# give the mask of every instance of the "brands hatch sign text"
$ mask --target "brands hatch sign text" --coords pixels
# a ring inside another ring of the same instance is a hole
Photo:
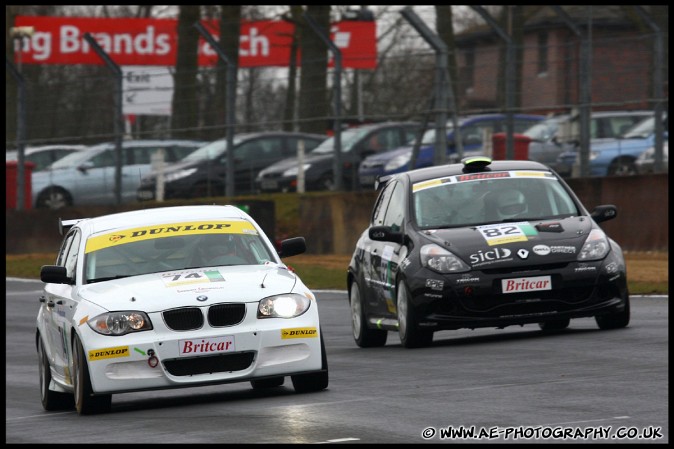
[[[15,26],[29,26],[35,29],[30,39],[24,39],[21,49],[21,64],[92,64],[99,65],[103,63],[83,37],[85,33],[90,33],[117,65],[175,66],[177,50],[177,19],[97,18],[29,16],[16,16]],[[241,21],[239,67],[279,66],[284,67],[289,65],[294,24],[282,21]],[[342,53],[342,67],[347,68],[376,69],[376,22],[354,21],[340,21],[331,26],[331,38]],[[206,41],[200,37],[199,44],[199,66],[215,65],[218,58],[216,53]],[[218,21],[202,21],[217,41]],[[15,41],[15,58],[18,62],[19,41]]]

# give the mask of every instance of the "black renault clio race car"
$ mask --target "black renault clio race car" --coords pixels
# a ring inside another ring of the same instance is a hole
[[[597,206],[590,214],[562,178],[544,164],[528,161],[494,161],[484,157],[464,158],[463,163],[413,170],[383,179],[368,228],[359,238],[348,269],[347,280],[354,339],[359,347],[384,346],[389,331],[397,331],[404,348],[430,346],[435,331],[465,328],[503,327],[536,323],[545,331],[566,329],[572,318],[594,317],[601,330],[628,326],[630,314],[625,262],[621,248],[603,232],[598,223],[615,218],[618,210],[612,205]]]

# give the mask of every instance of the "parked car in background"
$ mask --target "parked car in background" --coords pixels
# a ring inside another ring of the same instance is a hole
[[[56,209],[76,205],[111,205],[116,203],[115,185],[116,181],[115,143],[109,142],[93,146],[60,159],[44,170],[34,173],[32,177],[32,198],[34,207]],[[187,140],[128,140],[122,142],[121,203],[127,203],[136,201],[137,190],[142,176],[151,170],[152,156],[162,150],[164,155],[164,160],[169,163],[175,162],[204,145],[207,142]]]
[[[655,147],[650,147],[640,155],[637,158],[635,162],[638,174],[649,174],[655,172]],[[663,173],[668,173],[668,141],[663,141],[662,170]]]
[[[397,149],[383,154],[377,154],[367,157],[360,166],[358,176],[360,185],[365,188],[372,188],[377,177],[408,171],[415,141],[411,141]],[[485,135],[489,137],[494,133],[505,131],[506,114],[478,114],[458,118],[461,138],[464,152],[477,155],[482,153]],[[434,165],[435,128],[425,130],[414,168],[428,167]],[[542,121],[546,117],[541,115],[514,114],[514,132],[521,132],[530,127],[535,123]],[[456,155],[455,133],[453,127],[453,121],[447,121],[447,155],[450,160]]]
[[[165,199],[180,198],[199,198],[225,195],[227,167],[227,139],[220,139],[206,145],[160,173],[156,171],[151,172],[142,179],[137,194],[138,201],[154,200],[156,196],[157,182],[160,176],[163,176]],[[293,132],[272,131],[274,132],[241,133],[234,136],[233,145],[234,173],[235,177],[234,184],[235,195],[255,192],[255,180],[260,170],[282,159],[296,156],[301,141],[306,151],[311,151],[328,138],[327,135]]]
[[[418,169],[387,177],[375,202],[369,226],[364,230],[356,244],[346,277],[354,341],[361,347],[384,346],[389,331],[397,332],[403,346],[408,348],[428,346],[432,343],[434,332],[467,328],[498,328],[538,324],[543,331],[559,331],[568,327],[572,319],[593,316],[600,330],[626,327],[630,320],[630,303],[624,257],[620,245],[606,235],[598,224],[618,216],[614,205],[597,206],[589,213],[568,185],[546,165],[530,161],[492,161],[485,157],[463,159],[464,163]]]
[[[56,161],[72,153],[86,149],[88,146],[82,145],[55,144],[57,145],[29,146],[24,148],[24,161],[33,163],[35,167],[31,168],[33,172],[42,170]],[[18,161],[18,150],[11,150],[6,153],[6,161]]]
[[[341,152],[343,185],[346,190],[352,190],[357,188],[357,172],[362,160],[368,155],[384,153],[400,146],[415,138],[421,126],[418,122],[385,122],[359,126],[347,129],[341,132]],[[334,190],[335,186],[333,175],[334,146],[335,140],[334,135],[312,151],[305,154],[302,168],[304,173],[305,183],[305,191]],[[255,184],[260,192],[293,192],[297,190],[297,177],[299,169],[299,161],[297,157],[291,157],[271,165],[260,172]]]
[[[560,154],[566,151],[575,151],[579,144],[579,134],[578,115],[563,114],[550,117],[524,131],[522,135],[530,139],[528,147],[528,159],[546,164],[558,171],[557,161]],[[591,113],[590,122],[590,140],[597,144],[600,139],[611,139],[618,138],[638,122],[653,115],[653,111],[643,110],[633,111],[599,111]],[[566,175],[566,167],[562,166],[560,174]]]
[[[646,150],[654,146],[655,138],[655,116],[650,116],[637,123],[623,135],[619,138],[593,143],[590,148],[589,163],[589,176],[628,175],[637,174],[636,160]],[[567,151],[560,154],[557,164],[558,172],[566,176],[572,174],[579,169],[579,162],[578,151]],[[664,113],[663,124],[664,133],[663,140],[668,140],[668,116]]]
[[[278,250],[251,216],[234,206],[203,205],[155,208],[59,222],[67,231],[54,265],[42,265],[43,294],[32,338],[38,353],[39,383],[42,406],[47,411],[74,409],[81,415],[110,412],[113,394],[137,391],[159,390],[241,382],[260,390],[281,386],[288,375],[297,394],[324,390],[329,383],[328,364],[315,294],[280,259],[305,252],[304,237],[281,240]]]

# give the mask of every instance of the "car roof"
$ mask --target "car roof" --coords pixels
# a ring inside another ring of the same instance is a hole
[[[59,222],[63,234],[70,226],[77,225],[88,235],[104,231],[108,231],[120,228],[128,228],[151,225],[189,221],[240,219],[252,219],[239,208],[231,205],[189,205],[185,206],[162,207],[158,208],[122,212],[91,218],[72,219]]]
[[[24,155],[30,155],[41,152],[46,151],[57,149],[64,149],[78,151],[84,150],[89,147],[85,145],[65,144],[54,144],[52,145],[32,146],[28,146],[24,148]],[[6,157],[8,160],[12,159],[16,159],[18,156],[18,150],[10,150],[6,152]]]
[[[208,143],[208,141],[183,139],[140,139],[136,140],[122,140],[122,147],[133,146],[149,146],[164,145],[168,144],[173,145],[182,144],[199,146]],[[105,143],[96,144],[89,147],[89,149],[108,148],[115,146],[115,142],[103,142]]]
[[[262,131],[258,132],[252,132],[238,133],[234,134],[234,139],[239,141],[247,140],[252,138],[268,136],[292,136],[307,137],[320,138],[325,140],[329,137],[328,135],[313,133],[302,132],[288,131]],[[227,136],[222,138],[216,139],[216,141],[223,141],[227,140]],[[206,142],[211,143],[212,141]]]
[[[412,170],[394,175],[389,178],[382,177],[381,180],[385,182],[402,176],[408,177],[411,183],[447,176],[470,174],[476,174],[495,171],[526,170],[539,170],[550,171],[550,168],[540,162],[521,160],[499,160],[491,162],[487,167],[479,169],[469,168],[465,167],[463,163],[448,164],[446,165],[429,167]]]

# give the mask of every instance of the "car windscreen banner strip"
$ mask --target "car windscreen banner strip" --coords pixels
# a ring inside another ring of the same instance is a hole
[[[188,222],[148,226],[111,232],[88,239],[85,250],[87,254],[94,251],[109,247],[145,240],[169,237],[190,235],[213,234],[244,234],[257,235],[258,233],[254,226],[250,223],[246,221],[209,221],[207,222]]]

